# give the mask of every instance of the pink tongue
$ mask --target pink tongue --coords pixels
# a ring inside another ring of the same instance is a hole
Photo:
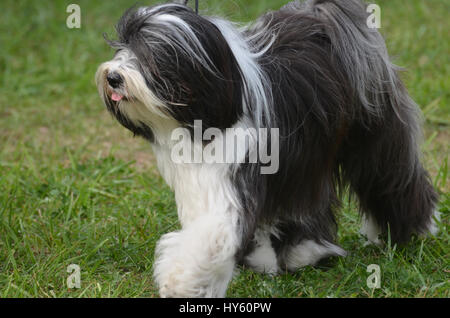
[[[113,101],[118,102],[122,100],[123,98],[123,96],[119,94],[115,93],[112,93],[111,98]]]

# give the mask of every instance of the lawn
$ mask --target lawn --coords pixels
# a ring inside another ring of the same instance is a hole
[[[179,227],[173,194],[159,177],[149,145],[141,139],[133,139],[131,134],[117,124],[106,111],[97,94],[93,79],[97,66],[112,56],[112,51],[103,41],[102,32],[113,35],[114,25],[124,10],[133,5],[136,1],[96,1],[78,0],[82,13],[82,29],[67,29],[66,24],[66,6],[76,1],[56,1],[2,0],[0,6],[0,297],[158,297],[152,277],[153,254],[156,242],[163,234]],[[441,196],[439,208],[442,213],[439,236],[422,240],[417,238],[406,247],[388,246],[364,246],[364,240],[358,233],[359,221],[354,202],[346,203],[339,216],[339,244],[351,254],[345,258],[335,259],[324,265],[306,268],[295,273],[272,277],[241,269],[231,283],[228,297],[449,297],[450,283],[449,241],[450,191],[448,164],[450,137],[450,1],[444,0],[377,0],[382,9],[382,29],[395,62],[408,70],[403,76],[411,93],[424,112],[424,161]],[[249,21],[266,10],[279,8],[286,1],[272,0],[218,1],[199,1],[203,13],[220,14],[236,21]],[[366,284],[368,264],[378,264],[381,269],[381,289],[370,289]],[[67,289],[67,266],[77,263],[81,269],[81,289]]]

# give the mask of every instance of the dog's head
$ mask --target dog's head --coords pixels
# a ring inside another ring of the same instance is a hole
[[[240,66],[229,43],[228,35],[215,23],[213,18],[203,17],[197,14],[187,6],[179,4],[166,4],[153,7],[132,8],[123,15],[116,27],[119,40],[107,42],[116,50],[114,58],[100,66],[95,77],[100,95],[108,109],[119,122],[134,133],[152,140],[159,126],[167,126],[168,121],[178,126],[191,126],[195,120],[202,120],[204,128],[212,127],[221,128],[231,127],[242,113],[243,93],[245,89]]]

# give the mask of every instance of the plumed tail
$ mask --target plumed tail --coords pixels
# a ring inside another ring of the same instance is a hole
[[[398,76],[399,67],[395,66],[391,61],[383,38],[377,29],[369,26],[369,15],[366,4],[359,0],[308,0],[301,3],[290,3],[285,9],[296,7],[304,12],[308,12],[324,25],[323,32],[331,43],[333,57],[345,73],[345,76],[353,90],[351,98],[362,108],[353,108],[355,115],[359,116],[361,120],[369,124],[373,120],[382,119],[386,110],[393,111],[401,121],[410,125],[412,123],[402,117],[407,113],[415,112],[417,108],[414,102],[407,93]]]

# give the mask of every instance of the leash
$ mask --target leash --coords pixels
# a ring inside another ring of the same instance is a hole
[[[198,14],[199,8],[199,0],[195,0],[195,13]],[[189,1],[190,0],[185,0],[184,3],[184,5],[187,5]]]

